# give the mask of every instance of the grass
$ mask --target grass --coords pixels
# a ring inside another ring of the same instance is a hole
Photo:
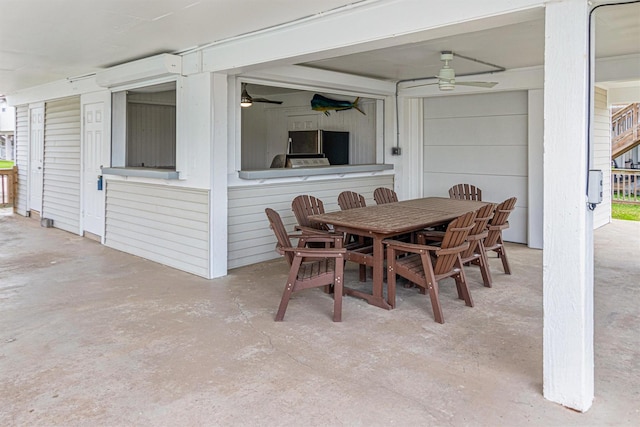
[[[636,221],[640,221],[640,204],[630,204],[612,203],[612,218],[615,219],[627,220]]]
[[[0,169],[2,169],[13,168],[14,164],[14,161],[0,160]]]

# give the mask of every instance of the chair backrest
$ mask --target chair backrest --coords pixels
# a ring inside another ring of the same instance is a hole
[[[460,254],[465,248],[449,253],[445,249],[452,249],[463,245],[466,241],[470,230],[474,227],[474,223],[476,216],[476,210],[462,215],[451,222],[446,229],[434,267],[434,273],[438,275],[450,272],[454,267],[457,259]]]
[[[365,199],[362,195],[352,191],[344,191],[339,194],[338,199],[338,203],[342,211],[355,208],[366,207]]]
[[[396,192],[391,189],[384,187],[379,187],[374,190],[374,199],[377,205],[389,203],[398,202],[398,198]]]
[[[313,196],[307,195],[299,195],[292,200],[292,209],[297,220],[300,226],[322,230],[329,230],[329,227],[325,224],[312,223],[308,218],[310,215],[319,214],[325,214],[323,202],[319,199]]]
[[[270,224],[270,227],[273,231],[275,235],[277,240],[276,249],[280,254],[284,255],[288,262],[290,266],[293,260],[294,254],[291,252],[286,252],[282,251],[282,248],[292,247],[290,239],[283,223],[280,215],[274,210],[270,208],[266,208],[265,211]]]
[[[472,256],[475,252],[479,239],[485,238],[488,234],[487,225],[492,218],[497,204],[489,203],[476,211],[476,216],[474,225],[467,237],[470,244],[470,247],[461,254],[462,259]]]
[[[505,200],[496,207],[493,217],[488,225],[489,227],[488,235],[485,239],[485,246],[490,247],[496,244],[501,238],[502,230],[508,228],[508,218],[511,212],[514,210],[517,199],[516,197],[512,197]]]
[[[456,184],[449,189],[449,197],[453,199],[470,200],[482,201],[482,193],[480,189],[473,185],[469,184]]]

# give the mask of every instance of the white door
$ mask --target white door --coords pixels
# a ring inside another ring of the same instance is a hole
[[[30,108],[30,151],[29,174],[29,209],[42,213],[42,206],[44,161],[44,107]]]
[[[104,102],[84,104],[83,109],[84,130],[83,139],[83,210],[83,230],[101,237],[103,236],[105,203],[104,194],[105,183],[101,179],[101,168],[104,164]]]

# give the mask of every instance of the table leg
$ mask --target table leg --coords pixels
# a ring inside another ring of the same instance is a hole
[[[382,238],[376,236],[373,240],[373,290],[372,294],[376,297],[383,299],[383,292],[384,270],[384,246],[382,242]]]
[[[383,237],[374,237],[373,242],[373,266],[373,287],[371,295],[354,289],[345,288],[345,294],[365,299],[369,304],[389,310],[393,308],[391,304],[384,299],[383,291],[384,279],[384,252]]]

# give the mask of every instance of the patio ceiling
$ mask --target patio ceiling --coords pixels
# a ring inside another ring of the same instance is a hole
[[[164,52],[177,53],[210,43],[323,13],[342,7],[357,7],[361,1],[345,0],[326,0],[319,2],[292,0],[265,1],[259,0],[225,0],[207,1],[185,0],[142,1],[64,0],[53,2],[49,0],[3,0],[0,34],[0,95],[53,81],[94,72],[114,65]],[[544,50],[544,9],[529,12],[526,19],[514,24],[437,39],[420,41],[403,45],[308,62],[303,65],[391,80],[405,79],[435,75],[441,67],[440,51],[449,50],[510,69],[543,64]],[[640,53],[640,2],[612,7],[600,7],[595,14],[596,54],[600,58]],[[458,75],[486,71],[491,68],[460,58],[455,58],[454,65]]]

